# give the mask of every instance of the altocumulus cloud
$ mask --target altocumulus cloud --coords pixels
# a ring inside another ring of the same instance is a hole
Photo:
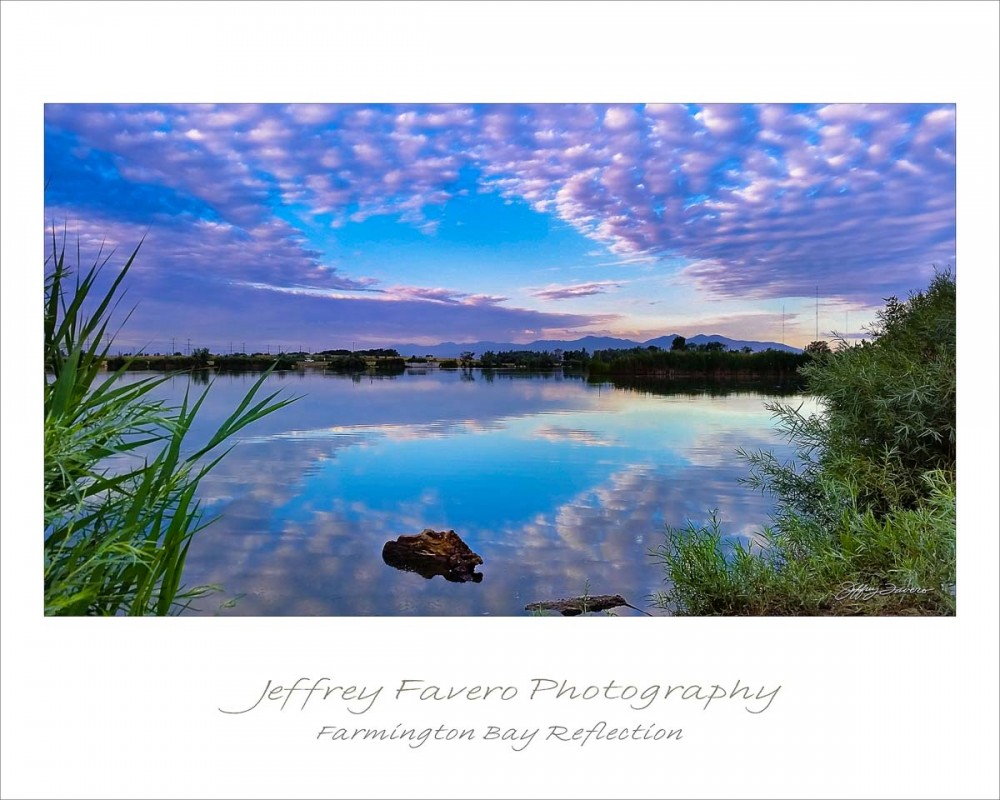
[[[680,259],[682,279],[722,297],[810,296],[817,285],[824,294],[866,303],[913,286],[913,271],[955,261],[955,107],[947,105],[589,105],[446,106],[262,105],[46,105],[47,219],[68,217],[84,229],[119,236],[148,228],[159,240],[149,270],[272,287],[310,287],[371,296],[376,280],[348,275],[317,248],[316,230],[331,232],[378,215],[390,215],[432,236],[438,221],[432,212],[473,187],[553,216],[623,259]],[[433,287],[396,288],[388,293],[402,302],[451,303],[507,311],[498,295],[467,295]],[[613,284],[595,281],[535,291],[540,300],[562,300],[610,290]]]

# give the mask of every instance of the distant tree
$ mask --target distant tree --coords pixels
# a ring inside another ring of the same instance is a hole
[[[386,358],[399,358],[400,356],[397,350],[390,348],[372,348],[368,349],[355,351],[354,355],[365,357]]]
[[[459,357],[461,364],[465,367],[471,366],[475,359],[475,353],[471,351],[463,351]]]
[[[743,346],[740,351],[741,352],[745,354],[749,354],[753,352],[752,348],[749,346]]]
[[[677,351],[680,350],[680,351],[685,350],[687,346],[686,342],[686,338],[682,336],[676,336],[673,341],[671,345],[671,350]]]
[[[590,360],[590,356],[585,348],[577,351],[564,351],[562,355],[562,361],[563,365],[573,368],[582,368],[586,367]]]
[[[194,349],[191,354],[198,365],[206,365],[210,357],[210,350],[206,347]]]
[[[822,340],[810,342],[805,348],[804,351],[809,354],[816,356],[830,353],[831,351],[827,342]]]
[[[710,342],[705,344],[705,351],[722,351],[725,349],[725,345],[721,342]]]

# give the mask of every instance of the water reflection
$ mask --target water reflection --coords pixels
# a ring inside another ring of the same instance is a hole
[[[211,370],[199,369],[197,370],[193,370],[190,374],[190,378],[192,385],[203,386],[207,386],[210,382],[210,380],[214,373]]]
[[[783,461],[792,454],[776,437],[763,401],[773,398],[744,389],[727,393],[670,392],[664,384],[636,386],[591,385],[581,378],[549,373],[544,377],[498,371],[466,381],[460,373],[424,369],[391,379],[290,373],[282,380],[303,399],[249,429],[232,453],[203,481],[200,495],[207,514],[221,518],[197,536],[190,550],[185,582],[221,584],[228,595],[201,602],[200,613],[215,613],[227,596],[244,595],[226,614],[261,615],[522,615],[526,602],[585,594],[622,594],[638,607],[663,587],[663,573],[649,552],[663,541],[664,526],[704,522],[716,508],[728,534],[749,539],[767,522],[771,500],[738,484],[747,467],[735,456],[736,447],[773,449]],[[418,573],[388,569],[382,555],[385,543],[427,529],[460,531],[463,541],[489,565],[489,579],[473,586],[459,582],[421,579]],[[194,441],[207,437],[228,414],[257,376],[218,376],[207,400]],[[170,397],[179,400],[188,382],[180,377],[163,386]]]
[[[764,395],[775,398],[789,397],[803,393],[805,389],[805,380],[797,378],[790,378],[786,380],[744,380],[733,378],[723,380],[711,381],[683,378],[667,380],[651,378],[611,377],[603,378],[590,379],[592,383],[614,386],[616,388],[646,394],[665,396],[685,395],[691,397],[708,395],[714,397],[737,395]]]

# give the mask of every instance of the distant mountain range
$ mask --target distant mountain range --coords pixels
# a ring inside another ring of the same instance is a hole
[[[671,334],[641,342],[618,338],[589,336],[574,340],[538,340],[525,344],[483,341],[466,343],[445,342],[434,345],[422,345],[410,343],[382,345],[378,346],[397,350],[402,356],[421,355],[431,355],[437,357],[456,357],[464,351],[471,351],[478,356],[487,351],[553,351],[559,349],[567,351],[585,349],[592,354],[595,350],[616,349],[655,346],[669,350],[677,334]],[[728,349],[740,349],[748,346],[754,351],[772,349],[790,352],[801,352],[801,349],[775,342],[739,340],[716,334],[700,334],[686,338],[687,344],[703,344],[711,342],[720,342]]]

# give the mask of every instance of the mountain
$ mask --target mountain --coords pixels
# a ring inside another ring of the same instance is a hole
[[[569,350],[576,350],[585,349],[589,352],[606,349],[629,349],[639,345],[632,340],[608,337],[587,336],[576,340],[537,340],[527,345],[519,346],[516,349],[524,349],[542,351],[552,351],[556,349]],[[515,349],[509,347],[505,349]]]
[[[669,350],[678,333],[639,342],[621,338],[589,336],[574,340],[537,340],[526,344],[485,341],[464,343],[444,342],[433,345],[423,345],[411,343],[373,345],[397,350],[404,357],[414,355],[420,356],[429,355],[437,357],[456,357],[465,351],[471,351],[478,356],[487,351],[499,352],[506,351],[553,351],[557,349],[567,351],[585,349],[589,352],[606,349],[627,349],[654,346]],[[754,351],[773,349],[791,352],[802,352],[799,348],[774,342],[745,340],[737,340],[717,334],[699,334],[686,339],[688,344],[704,344],[710,342],[721,342],[728,349],[741,349],[748,346]]]
[[[789,352],[802,352],[802,349],[779,343],[767,341],[736,340],[717,334],[706,335],[700,334],[687,339],[688,344],[702,344],[710,342],[721,342],[729,349],[734,349],[738,350],[748,346],[754,351],[771,349]]]

